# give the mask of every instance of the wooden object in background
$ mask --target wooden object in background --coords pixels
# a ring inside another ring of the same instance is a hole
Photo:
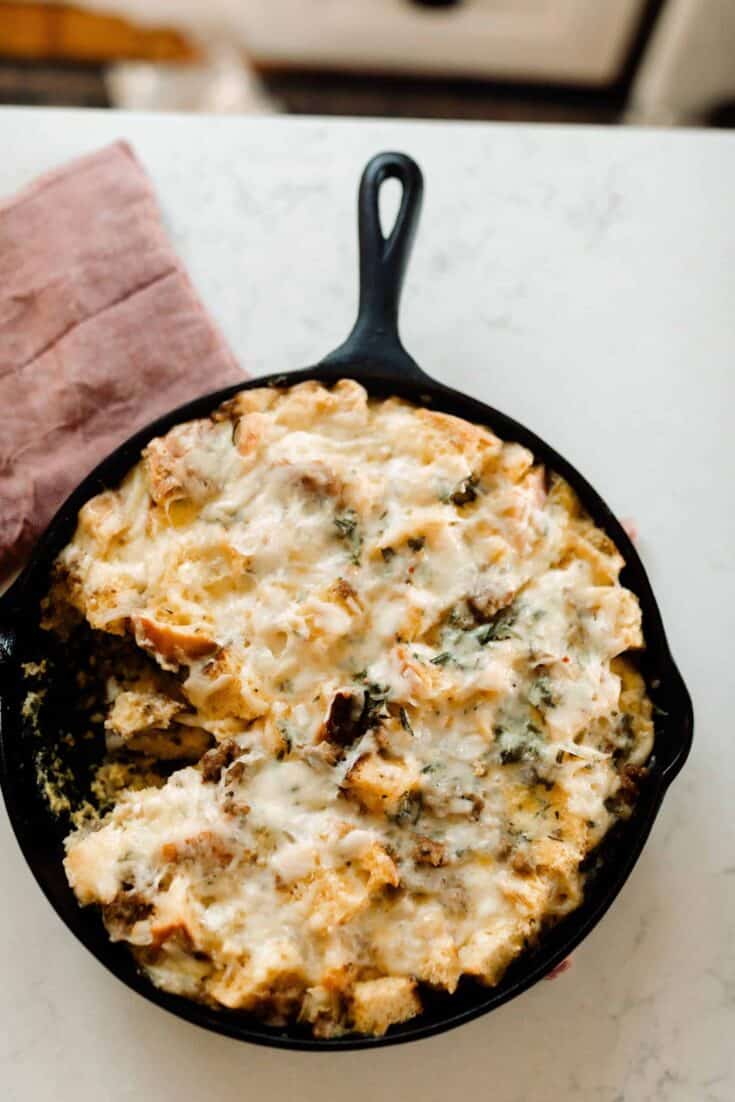
[[[248,0],[237,7],[239,36],[253,62],[261,67],[471,78],[480,80],[554,83],[604,89],[620,78],[638,28],[653,0],[468,0],[450,5],[426,7],[403,0]]]
[[[174,61],[192,61],[197,55],[193,46],[177,31],[165,28],[141,28],[121,18],[84,11],[71,6],[35,2],[23,3],[0,0],[0,56],[33,60],[61,59],[72,61],[101,62],[121,60]]]

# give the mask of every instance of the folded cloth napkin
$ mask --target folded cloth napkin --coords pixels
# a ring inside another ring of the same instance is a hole
[[[63,499],[95,464],[135,430],[166,411],[202,393],[243,379],[243,373],[199,300],[164,231],[150,181],[128,144],[120,142],[43,176],[0,207],[0,580],[18,566]]]

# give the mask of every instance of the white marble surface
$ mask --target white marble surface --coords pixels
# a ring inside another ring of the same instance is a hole
[[[735,760],[731,715],[735,592],[735,384],[735,139],[731,135],[495,126],[176,118],[0,110],[0,195],[7,194],[43,169],[121,135],[131,139],[159,188],[168,226],[198,286],[244,363],[252,370],[276,370],[311,362],[346,335],[355,296],[354,192],[363,161],[380,148],[402,148],[419,158],[428,180],[424,216],[405,296],[404,341],[428,370],[530,423],[578,464],[620,513],[634,517],[674,650],[695,699],[697,734],[692,758],[672,789],[643,856],[613,910],[576,953],[573,970],[467,1027],[413,1046],[328,1057],[259,1049],[205,1033],[166,1014],[121,986],[74,941],[42,898],[23,862],[2,812],[0,855],[4,902],[0,917],[0,1077],[7,1102],[127,1102],[134,1099],[327,1100],[491,1098],[498,1102],[731,1102],[735,1097]]]

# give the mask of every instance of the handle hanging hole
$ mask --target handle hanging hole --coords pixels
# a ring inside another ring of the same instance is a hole
[[[378,204],[380,227],[384,241],[388,240],[395,225],[403,196],[404,187],[400,180],[390,176],[381,184],[378,196]]]

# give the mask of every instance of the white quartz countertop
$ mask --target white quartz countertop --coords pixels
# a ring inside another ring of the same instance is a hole
[[[536,429],[581,469],[620,515],[634,518],[676,659],[695,699],[696,731],[693,755],[671,789],[644,853],[614,907],[578,951],[571,971],[461,1029],[415,1045],[331,1056],[283,1052],[244,1045],[181,1022],[126,989],[78,944],[46,903],[25,865],[2,810],[0,826],[0,1081],[6,1102],[186,1102],[202,1098],[233,1102],[493,1099],[497,1102],[731,1102],[735,1097],[735,751],[733,727],[735,592],[735,136],[725,133],[305,120],[246,120],[0,109],[0,198],[60,161],[120,137],[130,139],[155,181],[170,232],[200,292],[251,372],[276,371],[312,362],[342,340],[353,318],[356,276],[355,191],[364,161],[379,149],[402,149],[418,159],[427,177],[424,214],[405,290],[402,328],[406,345],[428,372],[480,397]]]

